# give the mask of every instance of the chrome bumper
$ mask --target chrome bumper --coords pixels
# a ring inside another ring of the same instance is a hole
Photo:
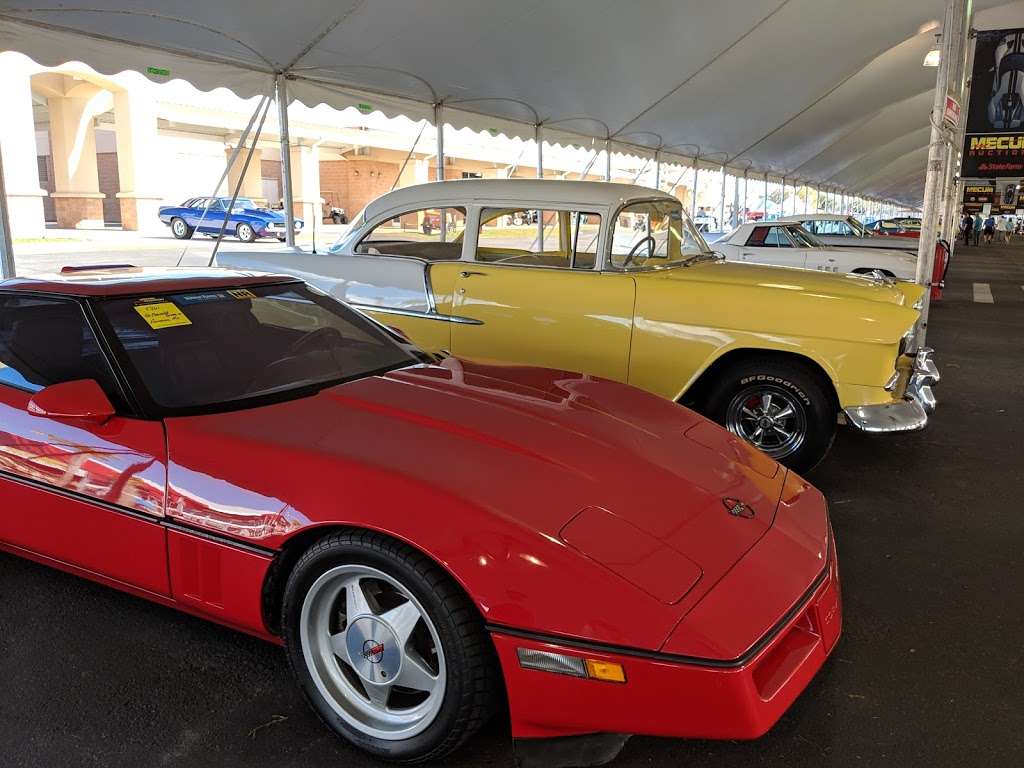
[[[889,433],[922,430],[927,424],[929,415],[935,411],[937,403],[932,387],[939,382],[941,376],[932,357],[933,349],[925,347],[918,350],[914,357],[914,366],[907,384],[905,395],[902,401],[877,405],[855,406],[843,410],[849,424],[862,431],[872,433]]]

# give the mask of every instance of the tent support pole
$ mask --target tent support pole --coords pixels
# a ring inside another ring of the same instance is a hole
[[[436,180],[441,181],[445,180],[444,128],[443,115],[443,107],[441,103],[436,103],[434,106],[434,120],[436,131],[437,157],[437,165]]]
[[[661,168],[660,151],[656,149],[655,154],[655,189],[658,189],[660,192],[660,178]]]
[[[931,131],[927,166],[921,231],[919,240],[916,282],[926,288],[916,339],[917,346],[924,346],[927,333],[930,298],[930,291],[939,221],[943,184],[946,180],[944,165],[947,153],[947,144],[951,137],[943,122],[945,102],[951,83],[950,73],[956,75],[958,63],[963,61],[969,26],[970,4],[965,0],[947,0],[942,35],[942,51],[937,76],[931,118]],[[956,96],[962,95],[958,83]]]
[[[698,171],[699,159],[699,153],[694,157],[693,172],[693,183],[691,203],[691,218],[695,218],[696,212],[697,190],[699,169]]]
[[[277,103],[280,140],[280,149],[284,211],[286,222],[286,245],[291,248],[295,248],[295,227],[293,179],[291,166],[288,109],[288,99],[286,79],[283,73],[278,73],[275,77],[275,96]]]
[[[536,174],[538,179],[544,179],[543,157],[541,127],[539,123],[535,124],[536,160]],[[538,220],[537,224],[539,249],[543,252],[544,234],[544,223],[542,215],[538,215]],[[579,224],[577,221],[577,232],[579,228]]]
[[[742,214],[738,214],[737,220],[737,224],[741,224],[746,222],[748,207],[748,195],[749,173],[749,165],[743,174],[743,194],[742,209]]]
[[[607,139],[605,144],[606,158],[605,181],[610,183],[611,179],[612,151],[611,140]]]
[[[768,216],[768,208],[769,186],[769,175],[766,171],[765,175],[764,190],[764,210],[762,216],[762,220],[767,220]]]
[[[0,278],[7,278],[14,277],[16,272],[8,209],[8,202],[3,170],[2,154],[0,157]]]
[[[724,228],[725,200],[726,185],[727,179],[726,167],[724,163],[721,167],[721,186],[720,205],[719,228]]]

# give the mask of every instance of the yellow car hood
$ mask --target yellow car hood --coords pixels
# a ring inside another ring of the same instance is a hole
[[[720,285],[747,286],[821,296],[886,303],[901,306],[911,306],[923,292],[923,287],[910,283],[897,283],[849,274],[837,274],[805,269],[747,264],[725,261],[705,261],[686,267],[680,267],[639,274],[657,278],[685,280],[689,282],[702,282]]]

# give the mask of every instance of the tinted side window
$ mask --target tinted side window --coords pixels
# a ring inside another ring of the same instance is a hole
[[[74,301],[30,296],[21,297],[0,296],[0,383],[35,393],[49,385],[82,379],[94,379],[100,384],[115,405],[120,403],[120,394],[108,365],[78,303]]]
[[[466,220],[465,209],[457,207],[441,209],[434,208],[411,211],[377,224],[369,234],[361,240],[355,252],[377,255],[409,256],[429,260],[458,260],[461,256]],[[446,224],[442,233],[442,218]]]

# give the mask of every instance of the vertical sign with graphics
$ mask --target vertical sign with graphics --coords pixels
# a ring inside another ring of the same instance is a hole
[[[1016,177],[1024,175],[1024,29],[985,30],[977,32],[971,88],[971,93],[967,116],[961,174],[962,178],[975,178]]]

